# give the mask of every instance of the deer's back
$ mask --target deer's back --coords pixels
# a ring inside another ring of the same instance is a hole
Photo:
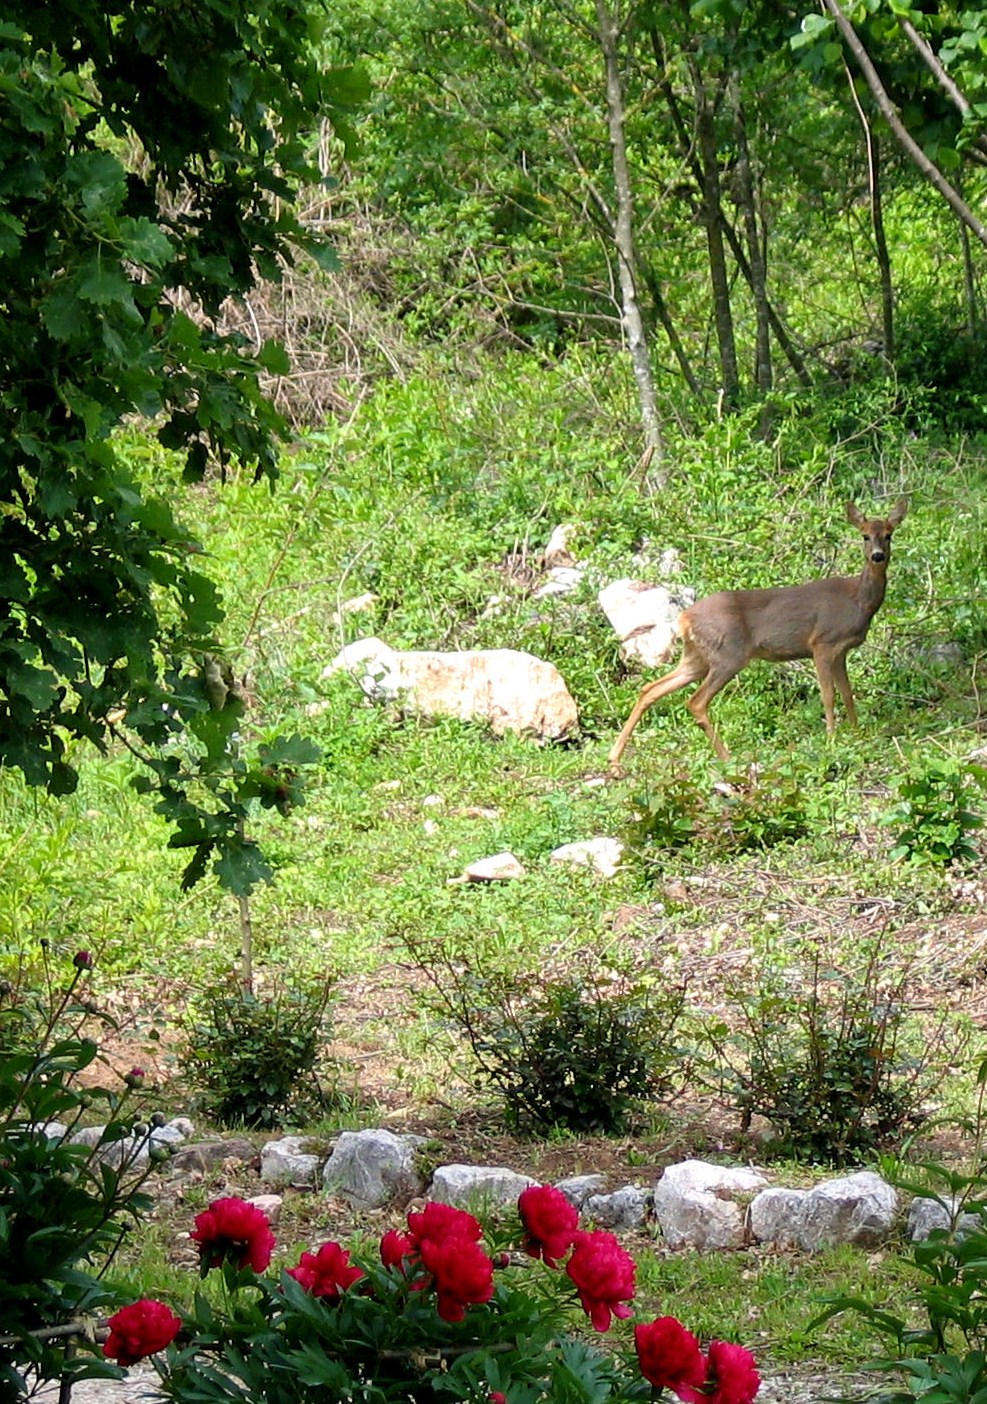
[[[788,587],[717,592],[700,600],[683,613],[679,631],[705,654],[735,655],[779,661],[809,657],[820,643],[832,649],[852,648],[864,640],[875,608],[868,612],[859,601],[857,578],[833,577]]]

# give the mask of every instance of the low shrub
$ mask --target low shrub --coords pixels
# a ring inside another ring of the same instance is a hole
[[[205,989],[187,1023],[181,1065],[197,1093],[201,1108],[219,1124],[236,1127],[267,1128],[279,1125],[286,1117],[303,1120],[313,1112],[318,1114],[330,1100],[315,1074],[318,1060],[328,1035],[332,981],[306,986],[282,986],[270,995],[256,994],[230,979]]]
[[[977,851],[971,841],[971,834],[985,824],[984,812],[977,806],[987,785],[987,768],[977,764],[946,759],[933,764],[914,766],[897,786],[898,802],[883,817],[883,822],[895,829],[891,858],[915,864],[942,866],[976,859]]]
[[[599,959],[581,969],[553,975],[550,971],[475,973],[420,949],[417,955],[433,987],[437,1009],[468,1041],[476,1060],[481,1084],[494,1089],[503,1102],[505,1121],[510,1129],[542,1132],[560,1128],[577,1133],[613,1135],[622,1133],[633,1115],[676,1091],[688,1074],[691,1059],[677,1034],[685,1002],[685,988],[605,966]]]
[[[804,1160],[841,1165],[860,1161],[901,1143],[919,1124],[932,1079],[931,1061],[942,1058],[946,1035],[945,1015],[935,1030],[925,1030],[910,1049],[906,1023],[907,973],[884,973],[880,943],[873,943],[860,964],[849,969],[825,966],[818,944],[779,972],[747,973],[744,987],[727,992],[738,1023],[733,1029],[725,1020],[709,1024],[706,1030],[723,1068],[728,1090],[740,1113],[745,1131],[755,1113],[767,1117],[777,1132],[776,1152]]]

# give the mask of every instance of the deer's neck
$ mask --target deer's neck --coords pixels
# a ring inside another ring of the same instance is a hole
[[[887,561],[879,563],[868,562],[857,582],[858,602],[868,622],[881,606],[886,593]]]

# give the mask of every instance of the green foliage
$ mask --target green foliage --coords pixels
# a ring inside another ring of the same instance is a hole
[[[903,1387],[868,1396],[878,1404],[907,1404],[916,1399],[942,1404],[980,1404],[987,1389],[987,1179],[984,1175],[982,1153],[977,1153],[970,1169],[928,1160],[909,1165],[902,1161],[885,1164],[885,1174],[899,1189],[937,1206],[946,1226],[933,1228],[927,1237],[911,1243],[909,1255],[914,1272],[908,1300],[900,1312],[858,1296],[829,1294],[827,1310],[812,1324],[816,1327],[839,1313],[851,1311],[886,1343],[889,1354],[873,1362],[873,1367],[900,1375]],[[970,1126],[978,1152],[982,1152],[987,1062],[977,1068],[978,1107]]]
[[[330,1101],[315,1072],[328,1035],[333,982],[328,979],[318,986],[284,985],[271,995],[258,995],[230,981],[205,989],[197,1000],[195,1013],[188,1019],[182,1066],[208,1115],[222,1125],[271,1128],[290,1120],[316,1119]]]
[[[433,987],[435,1006],[467,1041],[477,1061],[481,1084],[493,1088],[503,1103],[506,1123],[513,1129],[541,1132],[562,1129],[577,1133],[619,1135],[635,1115],[681,1086],[690,1064],[677,1030],[685,1003],[685,988],[655,982],[603,962],[583,961],[579,973],[519,972],[478,974],[441,959],[412,939],[409,944]]]
[[[895,842],[890,857],[916,864],[944,865],[975,860],[978,852],[971,841],[972,832],[984,825],[984,815],[976,806],[987,783],[987,768],[971,762],[962,763],[947,759],[933,764],[917,763],[897,787],[899,801],[883,817],[883,822],[895,828]]]
[[[120,0],[52,8],[19,1],[6,6],[0,41],[0,246],[4,292],[0,429],[0,762],[59,796],[73,790],[78,778],[71,737],[104,749],[119,739],[149,761],[162,805],[180,830],[198,829],[221,879],[241,889],[257,878],[220,786],[203,810],[187,795],[193,781],[175,754],[189,727],[214,763],[230,730],[219,725],[206,736],[201,676],[224,611],[214,582],[200,566],[201,547],[169,506],[174,487],[148,494],[124,461],[112,434],[125,419],[154,420],[161,444],[184,455],[184,479],[201,481],[209,464],[242,463],[273,482],[282,421],[258,388],[261,373],[286,370],[283,353],[267,344],[252,354],[214,325],[223,302],[249,293],[260,275],[276,280],[300,247],[318,257],[329,251],[297,218],[292,203],[300,185],[319,178],[306,135],[323,114],[340,119],[359,87],[351,74],[323,72],[312,55],[314,12],[304,5],[205,3],[194,10]],[[185,312],[179,292],[203,311],[198,321]]]
[[[841,1165],[868,1159],[881,1150],[900,1144],[921,1120],[921,1108],[932,1078],[931,1063],[946,1048],[945,1029],[925,1033],[925,1045],[911,1049],[906,1019],[907,973],[889,977],[883,971],[880,944],[874,943],[863,961],[842,969],[825,966],[818,944],[770,978],[762,971],[753,988],[733,988],[728,997],[739,1022],[733,1032],[727,1023],[710,1023],[708,1031],[745,1127],[755,1113],[769,1118],[778,1137],[773,1149],[803,1160]]]
[[[107,1260],[152,1203],[141,1187],[162,1150],[137,1160],[148,1148],[148,1123],[135,1123],[133,1092],[144,1081],[139,1069],[124,1077],[116,1088],[83,1085],[81,1080],[100,1055],[99,1041],[86,1030],[113,1022],[99,1010],[85,989],[93,960],[88,952],[78,952],[70,978],[63,982],[49,966],[44,990],[5,982],[0,992],[0,1333],[15,1340],[0,1342],[0,1393],[5,1398],[27,1397],[30,1381],[116,1374],[107,1363],[72,1355],[65,1337],[46,1332],[102,1309],[113,1296],[100,1280]],[[106,1123],[100,1142],[96,1147],[71,1141],[72,1134],[95,1115]]]
[[[661,784],[634,798],[635,819],[627,831],[628,841],[636,848],[665,850],[679,848],[692,842],[699,829],[700,819],[706,804],[706,797],[691,772],[681,767],[677,767],[661,779]]]

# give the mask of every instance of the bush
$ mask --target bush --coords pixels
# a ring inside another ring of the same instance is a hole
[[[133,1096],[144,1081],[139,1068],[123,1077],[118,1090],[80,1086],[79,1078],[99,1056],[98,1042],[83,1031],[96,1021],[113,1022],[80,995],[94,962],[87,951],[77,952],[71,976],[63,988],[49,969],[45,995],[5,983],[0,994],[0,1381],[0,1397],[26,1397],[41,1380],[111,1374],[106,1364],[89,1357],[72,1357],[68,1337],[56,1332],[113,1299],[99,1278],[128,1228],[147,1212],[151,1201],[140,1189],[156,1158],[166,1158],[167,1149],[152,1147],[150,1162],[147,1156],[148,1123],[134,1123]],[[107,1121],[99,1146],[80,1145],[68,1139],[93,1110]],[[119,1154],[108,1164],[104,1150],[109,1142],[120,1142]]]
[[[971,833],[984,825],[984,814],[974,807],[987,783],[987,768],[976,764],[945,760],[934,764],[915,767],[898,785],[899,802],[883,816],[883,822],[896,828],[892,858],[918,864],[941,866],[976,859],[977,852],[970,840]]]
[[[482,1083],[495,1089],[503,1101],[506,1124],[512,1129],[545,1131],[559,1128],[577,1133],[615,1135],[623,1132],[632,1114],[670,1093],[688,1073],[689,1060],[676,1038],[685,998],[684,988],[652,981],[596,963],[589,969],[554,976],[549,972],[476,974],[418,952],[418,957],[436,992],[438,1009],[466,1038],[476,1058]]]
[[[241,1199],[218,1200],[197,1217],[192,1239],[199,1244],[202,1275],[218,1267],[224,1278],[223,1306],[212,1308],[202,1294],[184,1323],[163,1302],[138,1301],[111,1318],[106,1351],[124,1365],[152,1355],[164,1396],[181,1404],[228,1404],[232,1400],[286,1404],[322,1404],[329,1399],[393,1404],[444,1398],[483,1404],[527,1404],[550,1399],[555,1404],[623,1404],[651,1398],[666,1385],[707,1404],[751,1404],[760,1384],[752,1356],[742,1347],[714,1340],[704,1356],[695,1337],[671,1317],[640,1324],[635,1331],[636,1359],[627,1352],[605,1351],[573,1334],[570,1317],[576,1299],[597,1332],[608,1332],[614,1318],[630,1317],[636,1264],[611,1233],[580,1231],[577,1212],[556,1188],[534,1185],[520,1196],[515,1225],[486,1233],[474,1216],[445,1204],[429,1203],[407,1217],[407,1231],[389,1230],[374,1256],[327,1242],[276,1278],[260,1275],[269,1264],[275,1242],[264,1214]],[[507,1251],[522,1242],[526,1254]]]
[[[182,1061],[183,1068],[200,1095],[202,1109],[221,1124],[234,1127],[267,1128],[279,1125],[287,1116],[302,1119],[325,1105],[326,1097],[315,1074],[318,1057],[328,1033],[328,1010],[333,984],[329,981],[310,987],[281,987],[271,997],[257,995],[230,980],[205,990],[188,1027]]]
[[[929,1161],[911,1167],[907,1174],[889,1165],[885,1172],[898,1188],[939,1205],[946,1226],[932,1229],[927,1238],[914,1242],[909,1249],[916,1272],[912,1298],[902,1314],[858,1297],[831,1296],[826,1310],[811,1326],[817,1327],[842,1311],[853,1310],[888,1343],[889,1354],[872,1362],[872,1368],[903,1375],[902,1389],[882,1392],[876,1404],[903,1404],[920,1399],[931,1404],[977,1404],[987,1398],[987,1180],[980,1154],[970,1171]],[[977,1071],[979,1110],[973,1130],[975,1146],[982,1147],[987,1064],[984,1060]]]
[[[724,1022],[709,1026],[708,1033],[725,1070],[746,1130],[754,1113],[767,1117],[778,1132],[777,1152],[800,1159],[841,1165],[865,1159],[900,1142],[920,1122],[930,1060],[943,1052],[944,1028],[925,1033],[921,1054],[906,1051],[907,975],[882,976],[881,948],[873,944],[861,967],[852,970],[824,968],[819,947],[814,945],[805,964],[793,961],[780,979],[766,980],[763,971],[745,988],[729,995],[740,1017],[740,1027],[732,1032]]]

